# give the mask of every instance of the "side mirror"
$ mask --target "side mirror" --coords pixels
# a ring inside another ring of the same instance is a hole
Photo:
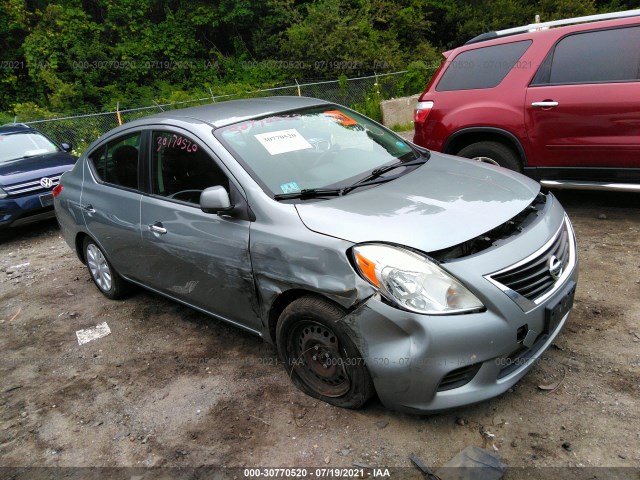
[[[221,186],[214,186],[205,189],[200,196],[200,207],[203,212],[208,213],[219,213],[229,211],[233,209],[233,205],[231,205],[229,196],[225,188]]]
[[[62,149],[64,151],[68,153],[72,151],[72,147],[71,144],[67,143],[61,143],[60,146]]]

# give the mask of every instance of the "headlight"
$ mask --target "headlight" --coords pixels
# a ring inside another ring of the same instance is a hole
[[[0,189],[0,199],[2,199],[6,197],[7,197],[7,193],[1,188]]]
[[[360,274],[375,286],[385,298],[405,309],[422,314],[446,314],[466,312],[483,308],[482,302],[458,281],[424,256],[402,248],[379,244],[367,244],[354,247],[352,251],[355,263]]]

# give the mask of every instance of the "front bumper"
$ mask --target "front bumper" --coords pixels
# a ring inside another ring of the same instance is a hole
[[[484,401],[505,392],[522,378],[536,364],[558,335],[568,320],[578,275],[578,266],[575,240],[569,221],[567,223],[574,249],[574,257],[570,266],[543,301],[525,308],[487,278],[487,274],[510,266],[523,258],[525,252],[534,252],[545,243],[564,221],[564,212],[557,202],[552,202],[542,219],[522,234],[489,252],[483,252],[443,266],[466,284],[484,303],[486,310],[478,313],[440,316],[422,315],[400,310],[384,302],[379,295],[374,295],[343,320],[349,327],[369,369],[379,398],[386,407],[413,413],[432,413]],[[565,302],[565,307],[555,311],[561,314],[551,322],[549,309]]]
[[[374,297],[350,316],[367,325],[368,332],[360,341],[364,359],[369,369],[379,398],[386,407],[412,413],[434,413],[487,400],[503,393],[515,384],[539,361],[542,354],[549,348],[568,320],[570,312],[562,318],[555,330],[528,349],[527,354],[514,358],[512,353],[522,347],[517,341],[517,331],[500,317],[490,312],[455,317],[425,318],[404,311],[399,319],[398,311]],[[464,382],[460,387],[440,390],[457,382]],[[545,320],[542,307],[539,316],[540,324]],[[529,316],[525,322],[533,322]]]
[[[31,223],[45,219],[54,217],[53,202],[51,191],[40,192],[34,194],[17,197],[8,197],[0,200],[0,228],[12,227]]]

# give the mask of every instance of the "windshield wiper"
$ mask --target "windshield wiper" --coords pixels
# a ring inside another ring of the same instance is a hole
[[[299,192],[295,192],[279,194],[274,195],[274,200],[294,199],[301,198],[299,199],[315,198],[327,196],[338,196],[342,195],[343,189],[332,189],[313,188],[309,189],[303,189]]]
[[[425,164],[429,157],[421,157],[417,159],[410,161],[400,161],[393,164],[381,167],[374,169],[368,177],[365,177],[366,180],[375,178],[387,172],[400,167],[404,167],[420,165]]]
[[[331,189],[314,188],[312,189],[304,189],[299,192],[286,193],[273,195],[275,200],[298,199],[305,199],[335,196],[342,196],[348,193],[352,190],[356,188],[384,183],[399,177],[400,175],[389,177],[367,181],[360,181],[347,187]]]
[[[428,161],[428,157],[422,157],[412,161],[402,161],[375,169],[367,176],[348,187],[343,188],[343,195],[347,193],[353,189],[358,187],[380,183],[397,178],[402,175],[398,175],[375,181],[379,177],[385,173],[400,167],[406,167],[422,165]]]
[[[422,165],[428,160],[428,157],[424,157],[411,161],[398,162],[393,164],[378,168],[374,170],[364,178],[347,187],[330,189],[317,188],[303,189],[299,192],[293,192],[273,195],[275,200],[298,199],[305,199],[334,196],[342,196],[348,193],[352,190],[356,188],[384,183],[400,177],[401,175],[392,176],[379,179],[380,176],[387,172],[400,167],[406,167]]]

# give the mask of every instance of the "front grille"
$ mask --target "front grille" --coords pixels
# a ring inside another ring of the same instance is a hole
[[[575,241],[569,221],[566,217],[561,227],[552,240],[532,255],[504,270],[492,274],[486,277],[502,289],[526,311],[532,308],[553,292],[564,280],[566,275],[573,269],[575,262]],[[554,263],[560,262],[562,266],[562,271],[554,276],[551,272],[552,257],[556,257]]]
[[[62,174],[58,174],[59,175],[41,177],[36,180],[8,186],[3,188],[8,195],[13,196],[42,192],[51,191],[59,182]],[[46,178],[52,181],[51,186],[49,187],[42,187],[41,181]]]
[[[460,387],[465,385],[471,381],[481,367],[481,363],[476,363],[459,368],[450,372],[443,377],[437,389],[438,392],[445,391]]]

